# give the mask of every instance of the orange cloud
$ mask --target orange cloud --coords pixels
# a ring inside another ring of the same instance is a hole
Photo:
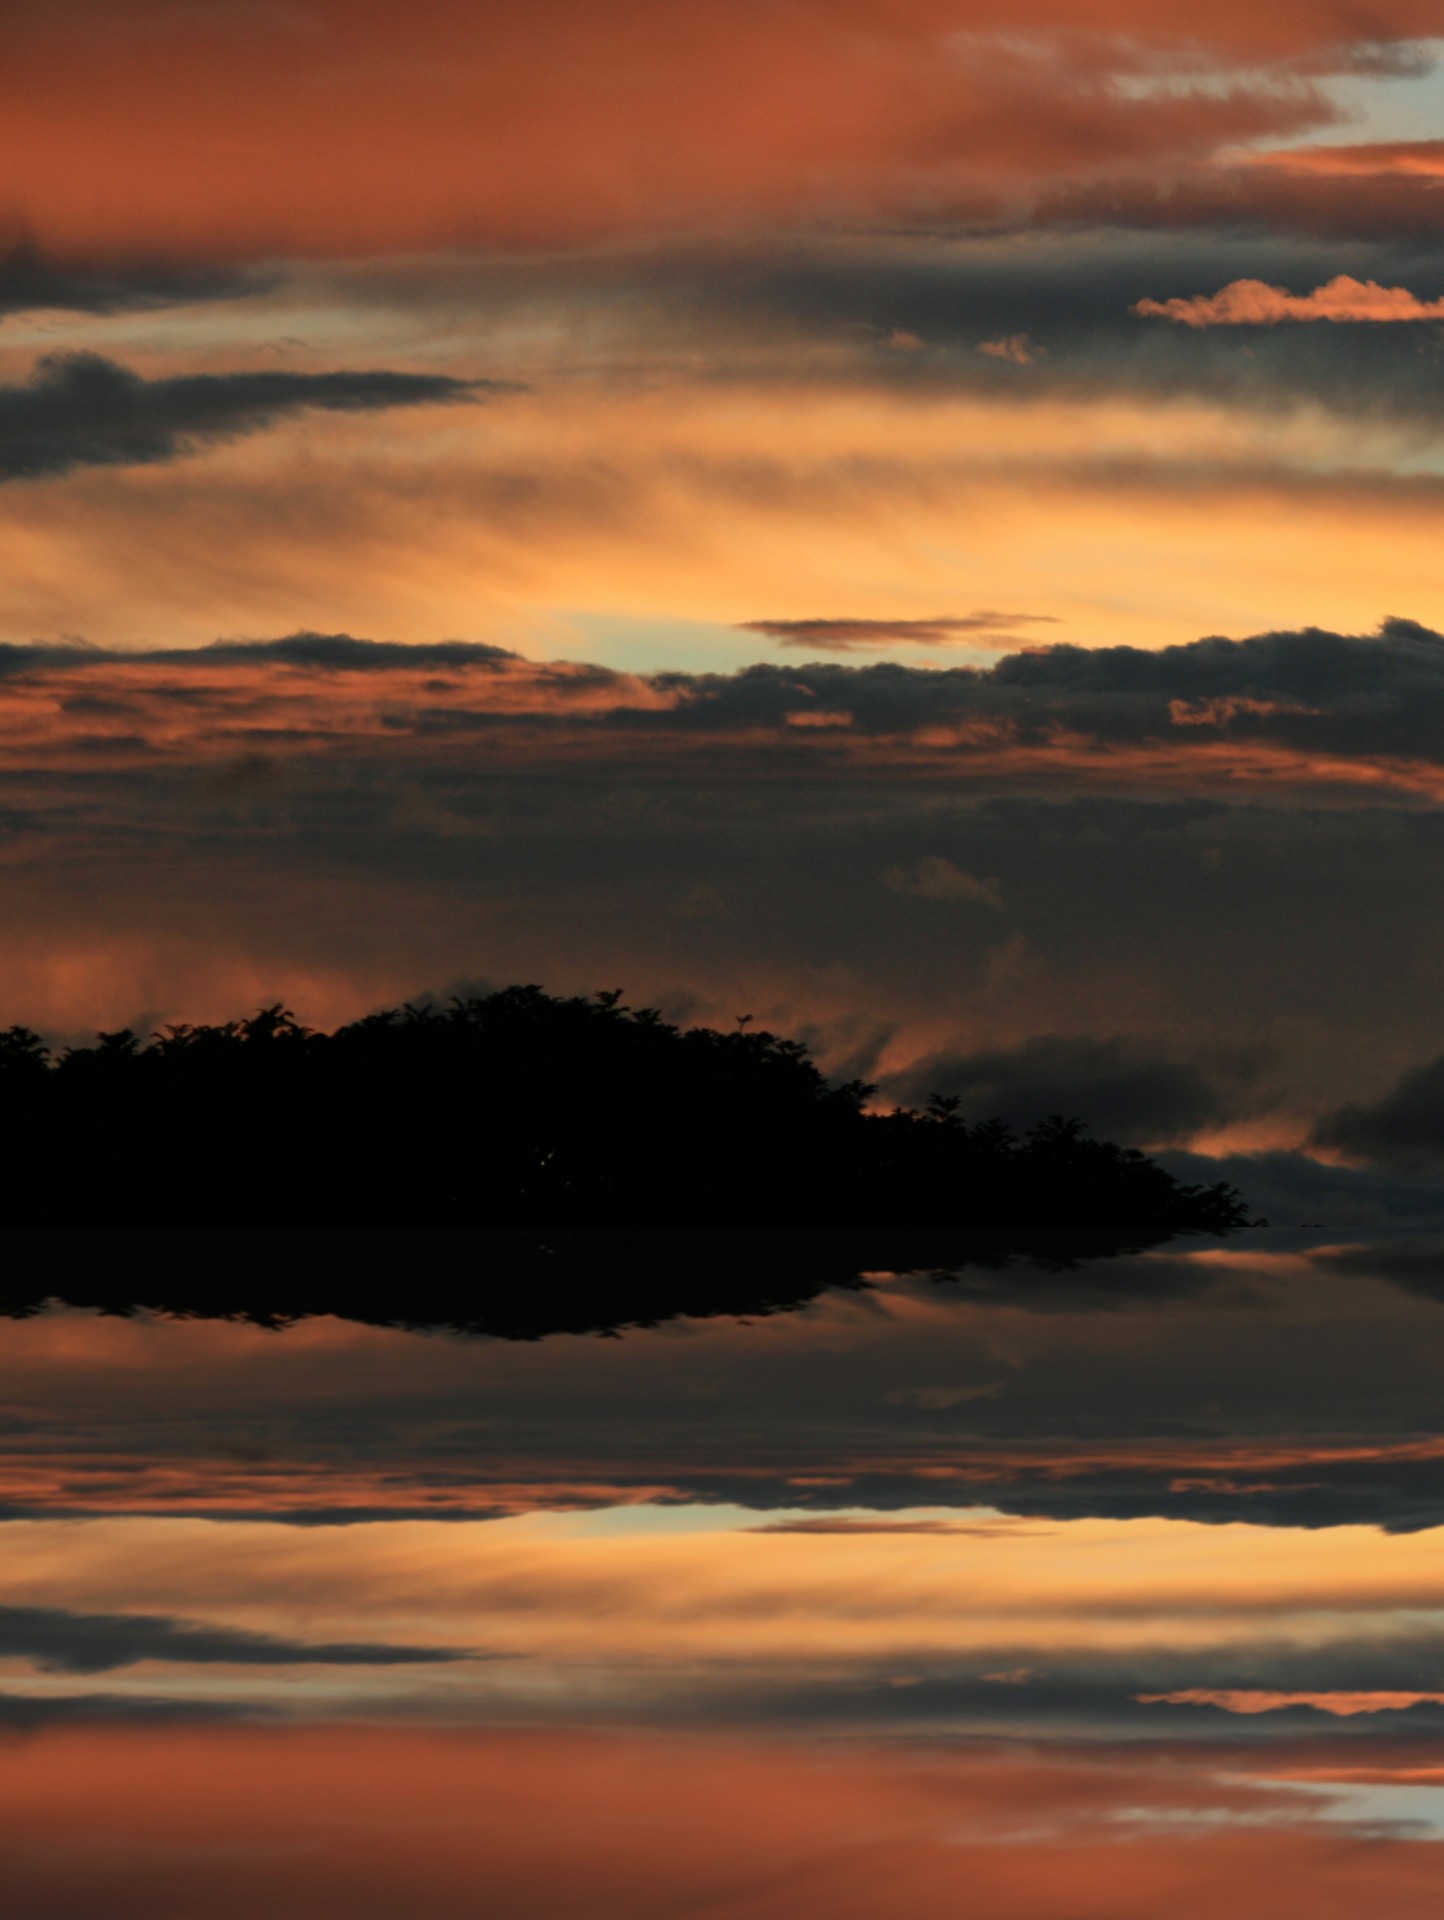
[[[1420,140],[1333,146],[1316,146],[1266,151],[1238,157],[1241,164],[1319,178],[1375,178],[1393,176],[1429,180],[1444,176],[1444,140]]]
[[[0,107],[8,130],[5,201],[49,243],[65,248],[360,252],[477,240],[528,246],[641,229],[983,205],[1018,184],[1205,157],[1223,145],[1293,134],[1333,117],[1312,76],[1362,64],[1438,25],[1430,0],[1377,0],[1364,17],[1338,0],[1305,0],[1264,11],[1234,4],[1209,13],[1133,0],[845,0],[783,8],[753,0],[695,0],[683,13],[659,0],[562,0],[540,12],[489,1],[421,0],[401,13],[377,0],[312,0],[304,8],[151,7],[95,3],[9,9],[4,30]]]
[[[1307,295],[1296,295],[1260,280],[1244,279],[1233,282],[1214,295],[1163,300],[1142,299],[1131,308],[1137,315],[1162,317],[1196,328],[1220,325],[1272,325],[1287,321],[1398,323],[1444,318],[1444,298],[1423,301],[1407,290],[1341,275]]]

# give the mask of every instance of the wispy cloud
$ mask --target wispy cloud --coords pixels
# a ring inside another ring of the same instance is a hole
[[[1268,150],[1236,157],[1251,167],[1321,178],[1375,178],[1389,176],[1431,179],[1444,175],[1444,140],[1381,142]]]
[[[759,633],[776,640],[785,648],[840,652],[879,650],[894,645],[946,646],[966,643],[970,639],[991,640],[1012,638],[1020,626],[1058,623],[1055,616],[982,610],[963,616],[941,615],[929,618],[890,619],[833,617],[757,620],[741,623],[738,630]]]

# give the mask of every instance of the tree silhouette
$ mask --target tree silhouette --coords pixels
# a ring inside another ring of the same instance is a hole
[[[51,1058],[36,1035],[18,1027],[0,1034],[0,1144],[8,1174],[9,1275],[0,1296],[20,1312],[52,1293],[116,1308],[135,1300],[177,1311],[247,1312],[274,1320],[313,1310],[520,1333],[648,1320],[676,1312],[768,1311],[877,1270],[943,1269],[1023,1258],[1055,1267],[1196,1232],[1229,1234],[1246,1220],[1238,1195],[1227,1186],[1184,1187],[1141,1153],[1090,1138],[1078,1121],[1053,1117],[1020,1136],[997,1122],[965,1123],[954,1100],[934,1099],[925,1111],[868,1112],[869,1085],[830,1086],[800,1043],[753,1027],[681,1029],[611,993],[558,999],[531,985],[438,1005],[405,1005],[326,1033],[306,1029],[279,1004],[223,1026],[175,1025],[144,1041],[124,1030]],[[107,1276],[121,1247],[144,1265],[141,1280]]]

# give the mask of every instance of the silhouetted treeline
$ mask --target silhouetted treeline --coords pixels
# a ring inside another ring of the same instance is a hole
[[[513,1333],[662,1317],[666,1312],[768,1310],[870,1270],[929,1268],[1023,1256],[1051,1264],[1154,1245],[1183,1232],[1231,1233],[1246,1217],[1232,1188],[1182,1186],[1141,1153],[1090,1139],[1076,1121],[1052,1120],[1019,1137],[995,1122],[968,1126],[944,1100],[921,1112],[868,1114],[866,1085],[830,1086],[799,1043],[759,1031],[681,1030],[613,995],[559,999],[527,986],[441,1006],[402,1007],[324,1034],[302,1028],[280,1007],[222,1026],[175,1026],[145,1041],[126,1031],[53,1057],[23,1028],[0,1034],[0,1108],[11,1250],[3,1292],[14,1307],[77,1268],[55,1291],[113,1305],[131,1281],[83,1272],[86,1251],[151,1248],[147,1303],[203,1311],[357,1311],[359,1317],[483,1325]]]

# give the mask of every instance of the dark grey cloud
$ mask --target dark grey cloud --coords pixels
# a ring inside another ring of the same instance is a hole
[[[1340,1152],[1352,1158],[1411,1170],[1444,1168],[1444,1055],[1409,1072],[1379,1100],[1346,1104],[1323,1118],[1314,1130],[1313,1144],[1325,1150]]]
[[[1222,1178],[1247,1190],[1253,1210],[1269,1222],[1267,1232],[1245,1237],[1240,1244],[1314,1246],[1345,1241],[1360,1243],[1360,1272],[1395,1239],[1444,1232],[1444,1178],[1414,1177],[1384,1168],[1338,1165],[1299,1151],[1279,1151],[1209,1157],[1168,1149],[1158,1157],[1176,1177],[1188,1184]]]
[[[968,615],[889,620],[849,618],[762,619],[741,623],[739,630],[758,633],[777,640],[784,648],[809,648],[832,652],[866,651],[896,644],[946,645],[963,643],[973,636],[993,639],[1011,636],[1018,626],[1057,623],[1053,616],[989,611],[979,611]]]
[[[1156,695],[1189,699],[1248,697],[1264,701],[1321,703],[1357,717],[1368,710],[1366,703],[1401,698],[1414,700],[1444,685],[1444,636],[1413,620],[1392,615],[1383,621],[1376,636],[1345,635],[1318,628],[1273,631],[1238,640],[1217,636],[1155,650],[1129,647],[1082,648],[1064,643],[1005,657],[990,672],[996,685],[1043,694],[1081,696]]]
[[[0,1658],[29,1660],[46,1672],[81,1674],[106,1672],[147,1661],[275,1666],[279,1665],[384,1666],[446,1663],[471,1656],[457,1649],[373,1643],[306,1643],[243,1630],[202,1625],[162,1616],[87,1614],[55,1609],[0,1606]]]
[[[905,1104],[922,1104],[934,1093],[959,1098],[963,1115],[973,1121],[996,1117],[1015,1127],[1028,1127],[1048,1115],[1083,1116],[1098,1135],[1134,1145],[1160,1145],[1183,1140],[1238,1116],[1247,1104],[1245,1090],[1255,1062],[1219,1063],[1211,1074],[1198,1064],[1171,1056],[1167,1045],[1136,1038],[1042,1034],[1012,1048],[934,1052],[884,1083],[887,1094]]]
[[[497,383],[382,371],[311,373],[267,371],[177,376],[149,381],[97,353],[79,352],[43,356],[26,385],[0,386],[0,481],[60,475],[78,467],[147,464],[172,460],[205,445],[258,430],[307,409],[362,413],[395,406],[468,402],[500,390]]]
[[[0,314],[47,310],[99,315],[245,297],[274,284],[276,276],[253,267],[242,271],[198,263],[137,260],[117,262],[54,259],[28,236],[8,238],[0,227]]]
[[[1373,636],[1346,635],[1315,628],[1267,633],[1239,640],[1217,636],[1154,650],[1126,646],[1087,648],[1065,643],[1032,646],[985,667],[924,668],[886,662],[860,667],[824,661],[797,666],[763,663],[729,674],[660,673],[652,679],[657,688],[683,696],[680,705],[636,718],[646,729],[720,730],[781,723],[809,706],[847,712],[864,732],[898,733],[948,720],[996,722],[1019,744],[1045,743],[1063,728],[1115,747],[1163,739],[1184,748],[1220,739],[1269,741],[1346,753],[1408,753],[1435,760],[1444,752],[1444,636],[1411,620],[1391,616]],[[626,712],[611,717],[609,725],[633,720]]]
[[[357,639],[349,635],[301,632],[279,640],[218,640],[199,650],[177,650],[146,656],[182,666],[198,660],[202,663],[229,662],[276,662],[287,665],[360,672],[391,669],[486,670],[523,657],[512,650],[479,642],[449,641],[415,644]]]
[[[152,668],[163,665],[180,670],[172,684],[158,689],[164,698],[183,704],[192,696],[186,686],[187,670],[206,669],[221,664],[295,666],[332,671],[364,673],[398,669],[452,671],[487,670],[522,657],[511,650],[480,642],[450,641],[411,644],[360,639],[344,633],[299,632],[279,639],[222,638],[199,648],[151,650],[143,654],[120,654],[75,640],[0,645],[0,679],[47,670],[105,669],[121,661]],[[76,715],[123,711],[123,703],[77,694],[64,698],[64,710]]]
[[[900,1464],[885,1472],[858,1471],[851,1461],[846,1486],[798,1487],[795,1476],[736,1472],[686,1473],[673,1483],[676,1498],[769,1510],[860,1506],[901,1515],[925,1505],[969,1509],[982,1505],[1030,1524],[1166,1518],[1202,1525],[1245,1525],[1314,1531],[1344,1526],[1376,1528],[1390,1535],[1432,1530],[1444,1525],[1444,1472],[1436,1461],[1401,1458],[1330,1459],[1322,1452],[1298,1464],[1270,1468],[1266,1476],[1239,1471],[1222,1446],[1215,1453],[1200,1439],[1190,1451],[1176,1445],[1164,1463],[1151,1462],[1141,1446],[1136,1459],[1105,1464],[1088,1457],[1087,1444],[1061,1439],[1040,1415],[1035,1433],[1046,1450],[1024,1468],[1001,1457],[992,1469],[976,1455],[945,1484],[921,1460],[915,1473]],[[1232,1439],[1252,1446],[1287,1445],[1272,1428],[1261,1439],[1253,1432]],[[841,1461],[813,1462],[818,1477],[839,1482]],[[636,1491],[649,1492],[658,1483],[637,1478]],[[267,1515],[301,1525],[302,1515]]]

